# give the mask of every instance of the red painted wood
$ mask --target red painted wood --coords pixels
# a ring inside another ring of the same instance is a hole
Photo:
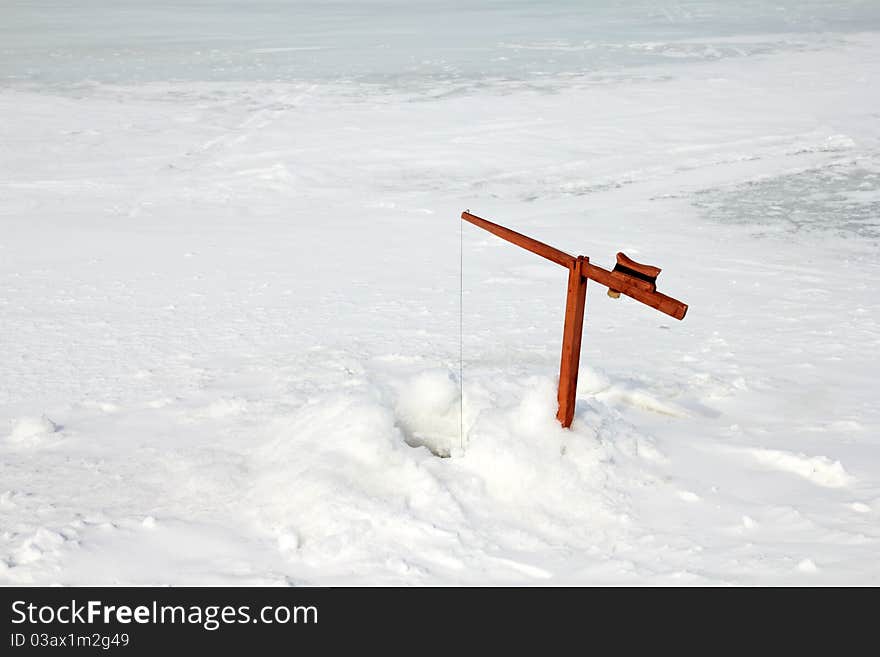
[[[576,395],[583,327],[587,284],[588,278],[583,275],[590,260],[580,255],[569,271],[558,391],[558,407],[557,418],[564,428],[570,427],[575,413]]]
[[[565,267],[571,267],[577,258],[562,251],[512,230],[463,211],[461,218],[502,238]]]
[[[636,262],[621,252],[618,252],[616,256],[618,264],[643,274],[651,278],[656,278],[662,270],[657,267]]]
[[[646,290],[641,286],[643,282],[635,282],[636,280],[617,273],[611,272],[595,265],[588,264],[588,277],[612,290],[617,291],[675,318],[680,320],[684,318],[689,307],[682,302],[655,291]]]

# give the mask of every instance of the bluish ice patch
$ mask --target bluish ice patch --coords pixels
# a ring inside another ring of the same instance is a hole
[[[772,234],[815,233],[828,233],[843,237],[875,241],[880,239],[880,171],[864,163],[846,163],[812,169],[801,172],[747,182],[731,188],[717,188],[700,191],[694,195],[694,204],[711,220],[723,223],[750,227],[756,236],[768,236]]]

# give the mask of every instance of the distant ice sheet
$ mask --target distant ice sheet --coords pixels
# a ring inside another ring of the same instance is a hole
[[[31,2],[5,2],[0,9],[0,80],[58,83],[85,80],[121,82],[172,80],[357,80],[401,85],[432,80],[530,79],[561,74],[574,75],[676,61],[698,61],[808,47],[823,34],[868,30],[880,27],[880,4],[855,0],[792,0],[737,2],[722,0],[682,0],[674,3],[555,0],[548,2],[453,2],[449,0],[363,0],[331,2],[276,0],[231,3],[214,0],[136,0],[58,3],[38,0]]]

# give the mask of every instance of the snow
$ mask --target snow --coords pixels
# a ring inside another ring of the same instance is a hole
[[[880,349],[880,113],[880,9],[867,2],[810,2],[546,3],[342,2],[188,3],[130,2],[119,3],[9,3],[0,22],[0,565],[0,584],[877,584],[880,580],[880,408],[875,387]],[[663,268],[657,287],[691,306],[682,323],[589,284],[576,419],[568,432],[554,421],[566,271],[458,220],[465,208],[607,267],[618,251]]]
[[[51,435],[60,430],[61,428],[49,419],[44,416],[39,418],[31,417],[23,417],[18,419],[15,423],[12,430],[7,439],[8,443],[23,443],[38,444],[42,439]]]

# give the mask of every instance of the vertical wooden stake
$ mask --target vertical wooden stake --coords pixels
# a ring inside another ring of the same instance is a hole
[[[557,418],[564,428],[570,427],[574,416],[579,363],[581,346],[587,281],[586,273],[588,268],[589,258],[580,255],[569,268],[568,284],[558,394],[558,407]]]

